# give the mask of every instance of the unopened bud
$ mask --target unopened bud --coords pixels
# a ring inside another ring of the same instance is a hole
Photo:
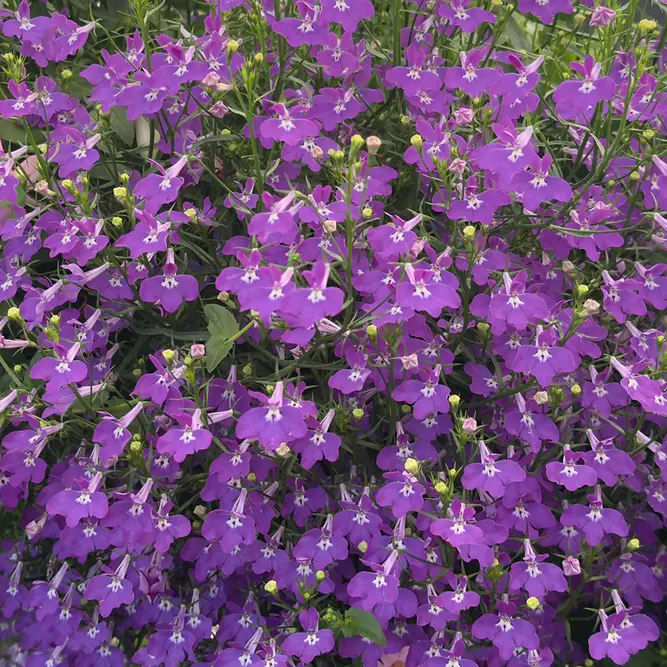
[[[463,236],[465,240],[470,241],[474,240],[476,234],[476,230],[474,226],[472,225],[467,225],[463,230]]]
[[[630,551],[634,551],[639,549],[641,545],[639,540],[637,538],[633,538],[628,541],[627,545],[627,549]]]
[[[247,476],[246,478],[250,483],[254,483],[257,481],[257,477],[255,473],[254,472],[250,472]]]
[[[376,156],[382,144],[382,142],[380,138],[374,135],[367,137],[366,142],[367,148],[370,155],[372,156]]]
[[[374,339],[377,337],[378,333],[378,329],[376,325],[372,324],[369,324],[366,329],[366,334],[370,337],[368,338]]]
[[[362,216],[364,220],[369,220],[373,215],[373,210],[369,207],[365,207],[362,211]]]
[[[419,463],[416,459],[412,458],[408,458],[404,463],[404,467],[405,471],[413,475],[418,473],[419,469]]]
[[[69,79],[73,76],[73,72],[69,69],[65,69],[61,71],[60,76],[65,80]]]
[[[171,364],[173,361],[176,355],[175,351],[170,349],[167,349],[162,351],[162,356],[167,364]]]
[[[264,54],[261,52],[257,52],[254,57],[255,63],[260,64],[264,62]]]
[[[11,320],[13,320],[19,322],[23,319],[20,313],[20,312],[19,308],[15,307],[10,307],[7,311],[7,317]]]
[[[461,397],[455,394],[451,394],[448,398],[448,400],[450,404],[454,409],[458,408],[459,405],[461,401]]]
[[[562,268],[563,272],[567,274],[571,274],[575,269],[575,268],[574,264],[570,261],[565,259],[562,263]]]
[[[253,375],[254,371],[253,367],[251,363],[248,363],[243,367],[242,372],[243,376],[246,378],[250,377]]]
[[[200,359],[204,357],[206,352],[205,345],[203,344],[192,344],[190,350],[190,355],[194,360]]]
[[[196,209],[192,208],[189,208],[184,211],[189,220],[192,221],[197,218],[197,213]]]
[[[549,399],[548,393],[545,391],[537,391],[533,397],[533,400],[539,405],[543,405],[547,403]]]
[[[275,451],[276,455],[282,458],[285,458],[289,456],[291,452],[291,448],[284,442],[280,444],[280,445]]]
[[[274,580],[269,580],[264,586],[264,590],[268,593],[272,595],[275,595],[278,591],[278,585],[276,581]]]
[[[470,435],[474,434],[477,431],[478,427],[476,420],[473,418],[469,417],[464,419],[462,425],[462,431],[467,434]]]
[[[352,136],[350,141],[352,149],[355,151],[359,151],[363,146],[365,142],[363,136],[356,134]]]
[[[127,185],[128,184],[130,179],[130,175],[126,172],[124,172],[120,174],[120,180],[123,185]]]
[[[326,577],[326,573],[322,570],[318,570],[315,574],[316,580],[318,583],[323,581]]]
[[[130,444],[130,451],[134,454],[138,454],[142,452],[143,446],[142,442],[137,440],[133,440]]]
[[[487,322],[478,322],[476,325],[476,329],[483,335],[489,332],[490,326]]]
[[[656,135],[655,131],[651,130],[646,130],[643,132],[643,136],[646,140],[650,140],[653,139]]]
[[[49,319],[50,324],[54,326],[54,327],[58,327],[60,323],[61,319],[59,315],[52,315]]]
[[[584,302],[583,307],[583,312],[589,316],[598,314],[600,310],[600,303],[593,299],[589,299]]]
[[[337,223],[334,219],[328,219],[323,222],[323,227],[325,231],[331,234],[335,233],[337,229]]]
[[[642,34],[649,34],[655,31],[657,27],[657,22],[653,20],[645,19],[639,20],[638,27]]]
[[[630,173],[629,177],[631,181],[636,181],[640,180],[641,177],[638,171],[635,170]]]
[[[576,287],[576,292],[577,296],[584,296],[589,292],[589,288],[586,284],[581,284]]]
[[[423,139],[421,135],[417,134],[416,134],[411,137],[410,144],[418,150],[422,149],[423,143]]]
[[[235,54],[238,50],[239,49],[239,45],[238,41],[234,40],[230,40],[227,44],[227,52],[230,56],[231,55]]]
[[[111,223],[113,227],[119,228],[123,226],[123,219],[117,216],[115,216],[111,218]]]
[[[434,486],[436,492],[442,495],[443,494],[447,493],[448,489],[448,488],[447,484],[441,481],[437,483],[436,482],[435,488]]]
[[[368,549],[368,544],[366,541],[362,541],[357,545],[357,549],[362,553],[366,553]]]
[[[360,408],[356,408],[352,411],[352,415],[354,419],[358,421],[364,417],[364,410]]]
[[[538,598],[533,596],[530,596],[526,601],[526,605],[530,610],[534,610],[538,608],[540,606],[540,602]]]
[[[582,389],[580,385],[576,383],[572,385],[570,389],[572,396],[576,397],[580,395],[582,393]]]
[[[128,192],[127,188],[123,187],[115,187],[113,190],[113,194],[116,199],[120,201],[124,200],[127,198]]]
[[[406,115],[402,115],[400,118],[400,122],[402,125],[407,127],[410,123],[410,118],[407,116]]]
[[[575,557],[569,556],[564,559],[563,564],[563,571],[566,576],[575,576],[581,574],[581,566],[579,560]]]
[[[198,505],[194,508],[193,512],[196,516],[203,520],[207,515],[207,509],[202,505]]]

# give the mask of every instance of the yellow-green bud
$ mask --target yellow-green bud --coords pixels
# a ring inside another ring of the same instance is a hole
[[[630,173],[629,177],[631,181],[635,181],[635,182],[639,180],[641,176],[640,176],[639,172],[635,171],[634,171]]]
[[[120,180],[122,184],[126,185],[128,184],[130,179],[130,175],[128,173],[124,172],[120,174]]]
[[[278,586],[276,581],[274,580],[270,580],[265,584],[264,589],[267,593],[274,595],[276,594],[278,590]]]
[[[460,396],[459,396],[455,394],[451,394],[448,399],[448,400],[450,404],[453,408],[457,408],[459,405],[461,400]]]
[[[476,328],[481,334],[485,334],[489,332],[490,326],[487,322],[478,322],[476,326]]]
[[[380,138],[374,135],[373,135],[366,138],[366,143],[370,156],[376,156],[382,144],[382,142]]]
[[[6,62],[10,63],[14,61],[15,59],[15,54],[11,52],[10,52],[3,54],[3,58]]]
[[[633,538],[628,541],[627,545],[627,549],[631,551],[634,551],[639,549],[641,545],[639,540],[637,538]]]
[[[223,292],[219,292],[216,299],[224,303],[228,303],[231,300],[228,292],[224,291]]]
[[[202,505],[198,505],[194,508],[193,512],[195,515],[201,519],[204,519],[207,515],[207,509]]]
[[[271,384],[267,384],[266,386],[266,390],[267,394],[271,394],[274,391],[275,387],[275,386]]]
[[[646,19],[642,19],[638,24],[639,29],[642,34],[649,34],[653,32],[657,29],[657,22],[653,20]]]
[[[363,146],[365,142],[364,138],[360,134],[356,134],[351,137],[351,145],[352,149],[356,151],[360,150]]]
[[[361,541],[357,546],[358,550],[362,553],[366,553],[368,549],[368,543],[365,541]]]
[[[358,421],[359,420],[363,418],[364,414],[365,414],[363,409],[359,408],[356,408],[352,411],[352,415],[354,419]]]
[[[406,115],[402,115],[400,118],[400,122],[402,125],[407,127],[410,123],[410,118],[407,116]]]
[[[574,17],[574,22],[576,26],[580,26],[585,22],[586,18],[584,14],[582,13],[576,13]]]
[[[453,479],[454,478],[458,475],[458,470],[455,468],[453,468],[448,471],[448,473],[449,477]]]
[[[225,128],[221,130],[221,135],[227,136],[231,134],[231,130],[227,128]]]
[[[419,463],[416,459],[412,458],[408,458],[404,463],[404,467],[405,471],[414,475],[419,471]]]
[[[366,329],[366,333],[371,339],[375,339],[377,337],[378,333],[378,329],[376,325],[372,324],[369,324]]]
[[[189,220],[193,220],[197,217],[197,213],[196,209],[192,208],[190,208],[185,210],[185,213]]]
[[[74,189],[74,184],[72,180],[70,179],[64,179],[61,183],[62,187],[66,190],[70,191]]]
[[[472,225],[467,225],[463,230],[463,235],[466,240],[471,241],[475,238],[476,232],[476,228]]]
[[[362,216],[364,220],[367,220],[371,218],[373,214],[373,210],[369,207],[365,207],[362,212]]]
[[[595,664],[593,660],[589,658],[586,658],[584,662],[585,667],[594,667]]]
[[[73,76],[73,72],[72,71],[68,69],[63,69],[60,74],[62,78],[62,79],[66,80],[72,77]]]
[[[168,349],[163,351],[162,350],[162,355],[166,363],[168,364],[172,363],[174,359],[176,354],[175,351],[171,350],[172,349]]]
[[[137,454],[141,452],[143,448],[142,442],[138,440],[133,440],[130,445],[130,451],[135,454]]]
[[[132,370],[132,375],[137,378],[141,377],[143,374],[142,370],[140,368],[136,368]]]
[[[576,383],[571,386],[570,390],[572,395],[576,397],[580,395],[582,393],[582,389],[580,385]]]
[[[23,368],[20,364],[16,364],[13,368],[14,373],[17,374],[22,372]]]
[[[54,327],[58,327],[60,323],[61,319],[59,315],[52,315],[49,319],[50,324],[54,326]]]
[[[448,491],[448,487],[446,483],[445,483],[441,481],[434,486],[436,492],[440,494],[444,494]]]
[[[658,345],[662,345],[665,343],[666,337],[663,335],[659,335],[658,337],[657,335],[656,341]]]
[[[113,227],[119,228],[123,226],[123,222],[122,218],[118,216],[115,216],[111,218],[111,223]]]
[[[585,284],[581,284],[576,287],[576,290],[577,296],[582,296],[586,295],[589,291],[589,287]]]
[[[257,477],[255,473],[254,472],[250,472],[247,476],[247,480],[252,483],[253,483],[257,481]]]
[[[318,570],[315,574],[317,583],[318,582],[322,582],[326,577],[326,573],[322,570]]]
[[[115,198],[121,201],[127,198],[128,192],[127,188],[123,187],[115,187],[113,190],[113,194]]]
[[[420,151],[423,145],[423,139],[421,135],[417,134],[416,134],[411,137],[410,143],[415,148]]]
[[[243,377],[247,378],[252,376],[254,371],[253,367],[251,363],[248,363],[243,367],[242,371]]]
[[[132,436],[132,440],[136,441],[140,441],[141,439],[141,435],[137,433],[136,433]]]
[[[655,131],[649,129],[644,131],[642,136],[647,140],[649,140],[653,139],[656,135]]]
[[[227,52],[230,56],[231,55],[235,54],[238,50],[239,49],[239,45],[238,41],[234,40],[230,40],[227,45]]]
[[[401,406],[401,410],[403,414],[408,414],[412,411],[412,407],[410,405],[406,404],[402,404]]]
[[[22,321],[22,316],[21,316],[19,308],[15,307],[10,307],[7,312],[7,317],[11,320],[18,321]]]
[[[261,52],[257,52],[254,57],[255,63],[260,64],[264,62],[264,54]]]
[[[529,609],[533,610],[537,609],[540,605],[540,602],[538,598],[531,596],[526,601],[526,605]]]

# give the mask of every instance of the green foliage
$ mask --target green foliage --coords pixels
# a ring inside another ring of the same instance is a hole
[[[208,322],[208,330],[211,335],[206,344],[206,357],[207,371],[212,372],[228,354],[234,344],[235,338],[239,331],[238,324],[230,311],[219,305],[215,304],[210,304],[205,306],[204,310],[206,318]]]

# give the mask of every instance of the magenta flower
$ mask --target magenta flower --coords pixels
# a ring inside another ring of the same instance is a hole
[[[286,106],[282,104],[274,104],[272,110],[278,118],[268,119],[263,121],[260,127],[261,136],[266,139],[278,142],[283,142],[290,146],[295,146],[300,144],[305,139],[315,137],[319,134],[317,126],[313,122],[302,117],[303,111],[298,106],[289,111]]]
[[[492,498],[500,498],[504,495],[505,487],[512,483],[520,483],[527,477],[524,470],[517,462],[510,460],[498,460],[500,455],[492,454],[484,442],[480,440],[478,444],[482,463],[470,463],[466,466],[462,480],[463,487],[470,490],[475,489],[488,493]]]
[[[188,162],[188,156],[182,156],[178,161],[166,170],[158,163],[154,163],[160,173],[147,176],[138,182],[134,189],[134,195],[145,199],[147,206],[150,206],[151,210],[157,210],[162,206],[176,200],[180,190],[184,183],[184,179],[179,175]]]
[[[176,264],[173,250],[170,248],[167,252],[166,262],[163,269],[163,276],[156,276],[143,280],[140,287],[140,296],[143,301],[156,304],[169,313],[175,313],[184,301],[189,302],[196,300],[199,294],[197,279],[193,276],[185,274],[177,274],[178,268]]]
[[[589,506],[575,504],[568,507],[561,516],[561,523],[565,526],[574,526],[582,530],[588,544],[595,547],[602,542],[606,535],[614,534],[623,537],[628,535],[629,529],[626,522],[621,513],[616,510],[604,508],[602,498],[600,486],[596,486],[594,493],[588,496]]]
[[[600,76],[602,65],[595,62],[592,55],[588,55],[583,64],[576,62],[571,63],[572,69],[584,78],[577,80],[563,81],[554,92],[554,98],[558,114],[565,119],[575,119],[596,106],[599,102],[612,100],[616,92],[617,86],[611,77]],[[569,6],[568,0],[557,0],[565,3]]]
[[[125,555],[115,572],[95,576],[87,583],[85,595],[89,599],[99,601],[100,614],[105,618],[109,616],[114,609],[122,605],[127,605],[133,602],[135,596],[132,584],[126,577],[131,560],[129,555]]]
[[[56,390],[71,384],[76,384],[84,380],[88,374],[88,369],[85,363],[76,359],[80,349],[80,344],[76,343],[68,349],[61,345],[54,346],[55,357],[45,357],[39,360],[32,368],[29,377],[46,381],[48,391]]]

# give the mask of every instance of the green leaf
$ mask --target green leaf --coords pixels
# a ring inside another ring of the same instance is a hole
[[[343,631],[346,636],[354,636],[358,635],[368,639],[383,648],[388,644],[384,633],[379,623],[375,617],[369,613],[358,608],[352,607],[345,612],[345,624],[343,627]]]
[[[508,40],[515,49],[519,50],[530,51],[531,49],[531,42],[524,29],[518,22],[515,16],[511,15],[509,18],[505,26],[505,33],[509,39]]]
[[[24,128],[13,122],[8,120],[0,119],[0,139],[14,143],[25,145],[27,142]]]
[[[207,371],[212,372],[228,354],[234,344],[234,338],[239,330],[238,324],[230,311],[219,305],[215,304],[210,304],[205,306],[204,310],[208,323],[208,330],[211,335],[206,344],[206,357]]]
[[[135,127],[134,123],[128,120],[126,116],[126,107],[114,107],[110,113],[110,123],[111,127],[114,131],[127,146],[132,146],[135,138]]]

